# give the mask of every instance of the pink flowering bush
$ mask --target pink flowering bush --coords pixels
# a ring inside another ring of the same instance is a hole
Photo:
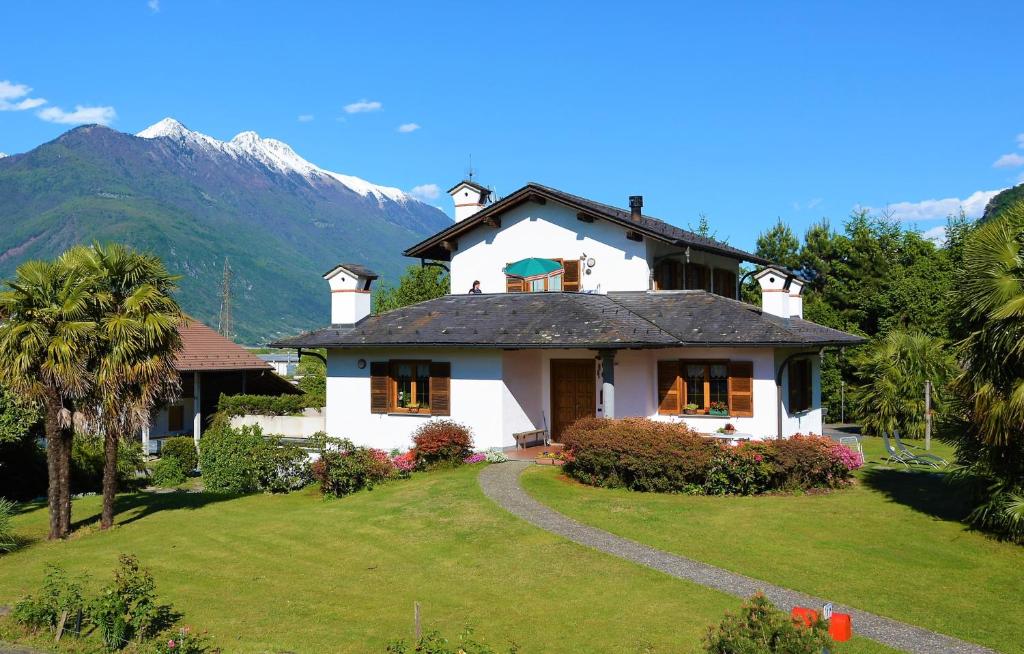
[[[463,462],[466,464],[476,464],[485,462],[487,459],[486,453],[474,453],[464,459]]]
[[[832,455],[840,461],[847,470],[852,471],[861,467],[865,464],[861,453],[853,450],[845,445],[838,443],[832,443]]]
[[[329,447],[324,447],[320,453],[320,458],[311,465],[312,476],[320,483],[321,491],[326,496],[341,497],[365,488],[371,489],[376,485],[386,481],[407,475],[394,462],[387,452],[378,449],[355,446],[350,440],[343,439],[332,442]]]
[[[396,456],[391,459],[394,466],[400,473],[407,475],[416,469],[416,456],[414,451],[411,450]]]

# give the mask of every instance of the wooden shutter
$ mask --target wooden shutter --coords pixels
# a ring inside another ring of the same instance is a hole
[[[664,415],[679,415],[682,411],[682,401],[680,389],[680,364],[676,361],[658,361],[657,365],[658,387],[658,413]]]
[[[389,366],[388,362],[371,362],[370,367],[370,410],[371,414],[388,414],[389,402]]]
[[[729,362],[728,367],[729,379],[728,383],[730,412],[731,415],[749,417],[753,416],[753,380],[752,376],[753,367],[752,362],[744,362]]]
[[[438,416],[450,416],[450,362],[430,362],[430,383],[429,396],[431,414]]]
[[[506,279],[506,292],[526,292],[525,282],[522,278],[507,276]]]
[[[565,272],[563,278],[563,290],[567,292],[576,292],[580,291],[580,261],[577,259],[569,259],[561,261]]]
[[[714,269],[714,292],[719,295],[727,298],[736,299],[736,277],[734,273],[728,270],[720,269]]]

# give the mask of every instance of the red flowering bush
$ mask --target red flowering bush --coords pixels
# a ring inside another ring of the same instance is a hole
[[[596,486],[621,487],[642,491],[677,492],[700,494],[756,494],[773,491],[839,487],[850,482],[852,470],[859,465],[857,456],[846,448],[824,437],[797,435],[788,439],[750,442],[734,447],[717,440],[703,437],[684,425],[636,418],[617,420],[585,417],[564,432],[566,472],[582,482]]]
[[[340,440],[332,443],[332,447],[325,447],[320,453],[320,457],[310,467],[314,479],[320,483],[321,491],[326,496],[340,497],[365,488],[371,489],[376,485],[403,475],[387,453],[381,450],[354,446],[349,440]]]
[[[452,420],[432,420],[421,425],[413,434],[414,450],[418,467],[423,467],[427,468],[448,465],[454,466],[462,464],[465,458],[472,453],[473,443],[471,431],[466,427]]]

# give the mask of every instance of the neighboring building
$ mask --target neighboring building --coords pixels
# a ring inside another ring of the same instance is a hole
[[[642,416],[685,423],[708,434],[730,422],[742,433],[758,439],[821,431],[819,356],[823,348],[859,344],[862,338],[802,320],[802,279],[757,256],[641,214],[642,197],[630,197],[630,210],[623,210],[532,183],[491,204],[488,189],[467,180],[449,190],[456,203],[456,223],[404,252],[408,256],[450,265],[453,295],[370,317],[370,287],[377,275],[355,264],[341,264],[324,275],[332,292],[331,326],[274,344],[279,347],[327,348],[327,433],[385,449],[409,446],[411,432],[424,421],[443,415],[472,427],[478,447],[510,447],[519,433],[544,429],[556,442],[566,426],[583,416]],[[762,290],[762,308],[737,301],[742,261],[763,266],[754,276]],[[484,294],[466,293],[478,279]]]
[[[300,392],[290,383],[275,374],[271,365],[197,320],[189,318],[187,323],[179,328],[183,347],[175,358],[174,365],[180,375],[181,391],[179,399],[154,411],[149,428],[142,433],[144,451],[154,453],[159,451],[159,441],[170,436],[191,436],[198,442],[210,418],[216,411],[220,395],[246,393],[265,395],[296,394]]]
[[[282,377],[293,377],[296,373],[299,361],[299,355],[290,353],[270,353],[256,355],[262,360],[270,364],[276,374]]]

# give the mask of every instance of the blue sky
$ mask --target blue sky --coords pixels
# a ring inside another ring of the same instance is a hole
[[[685,227],[704,212],[719,236],[745,248],[779,216],[799,230],[825,215],[837,224],[856,206],[885,208],[922,231],[937,227],[961,203],[977,214],[990,192],[1018,183],[1024,169],[1024,92],[1019,30],[1024,21],[1024,4],[921,2],[848,3],[442,2],[233,2],[169,0],[113,0],[105,2],[5,2],[0,9],[5,38],[0,65],[0,151],[17,154],[51,139],[82,120],[134,133],[168,115],[221,140],[248,129],[285,141],[321,167],[430,195],[434,184],[443,194],[430,201],[451,212],[443,191],[464,175],[471,154],[480,181],[505,195],[527,181],[537,181],[622,207],[630,194],[644,194],[646,212]]]

